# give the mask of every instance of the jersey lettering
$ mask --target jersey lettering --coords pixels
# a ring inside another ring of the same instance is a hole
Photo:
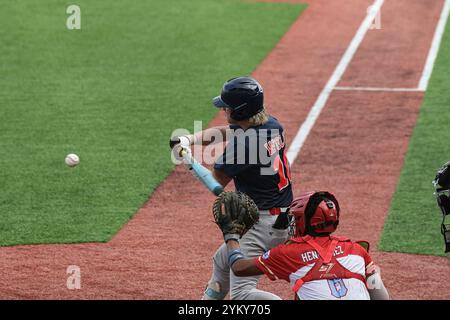
[[[318,253],[315,251],[307,251],[301,255],[302,260],[306,263],[311,261],[319,259]],[[333,254],[333,256],[336,256],[344,254],[344,253],[343,249],[341,245],[337,245],[335,250]]]
[[[338,245],[337,245],[335,250],[333,254],[333,256],[337,256],[343,254],[344,254],[344,252],[342,248],[342,246]]]
[[[304,253],[301,256],[304,263],[311,262],[309,261],[315,260],[319,258],[318,253],[315,251],[308,251]]]
[[[266,143],[264,145],[268,152],[269,156],[271,156],[285,147],[285,143],[280,135],[277,136]]]

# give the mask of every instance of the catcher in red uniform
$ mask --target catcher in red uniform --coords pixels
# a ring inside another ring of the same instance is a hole
[[[251,221],[258,220],[251,208],[248,197],[242,194],[237,195],[227,192],[217,198],[213,211],[216,222],[222,230],[229,251],[228,256],[228,263],[236,276],[247,276],[265,274],[272,280],[281,279],[289,282],[295,294],[295,299],[306,300],[329,299],[364,300],[389,300],[389,295],[381,279],[379,268],[375,266],[368,252],[368,242],[354,242],[345,237],[340,237],[331,235],[336,229],[339,223],[340,208],[337,199],[330,192],[308,192],[295,199],[290,206],[289,213],[292,219],[291,229],[294,236],[284,244],[278,246],[268,251],[263,255],[256,258],[247,258],[239,251],[239,240],[243,233],[251,227]]]

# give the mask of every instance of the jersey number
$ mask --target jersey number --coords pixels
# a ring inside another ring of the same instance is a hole
[[[287,187],[290,183],[291,179],[291,174],[289,164],[286,156],[286,152],[284,149],[283,154],[283,158],[282,160],[279,154],[278,154],[275,159],[274,164],[274,168],[273,166],[275,172],[278,172],[279,180],[278,186],[279,190],[280,191]]]
[[[330,289],[332,295],[337,298],[341,298],[345,296],[347,294],[348,290],[343,280],[341,279],[336,279],[332,280],[327,280],[329,285]]]

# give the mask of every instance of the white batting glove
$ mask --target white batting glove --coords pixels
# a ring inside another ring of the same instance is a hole
[[[187,135],[185,136],[176,136],[171,138],[169,144],[170,148],[173,149],[176,145],[180,145],[182,147],[188,147],[195,143],[195,140],[194,135]]]

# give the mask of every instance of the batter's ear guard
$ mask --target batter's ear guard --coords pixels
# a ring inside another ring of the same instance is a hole
[[[450,252],[450,224],[446,224],[445,221],[447,215],[450,215],[450,162],[446,162],[438,171],[434,180],[433,181],[433,185],[435,189],[434,195],[436,196],[437,203],[440,208],[443,215],[443,219],[441,225],[441,232],[444,237],[445,247],[445,251],[446,253]]]

